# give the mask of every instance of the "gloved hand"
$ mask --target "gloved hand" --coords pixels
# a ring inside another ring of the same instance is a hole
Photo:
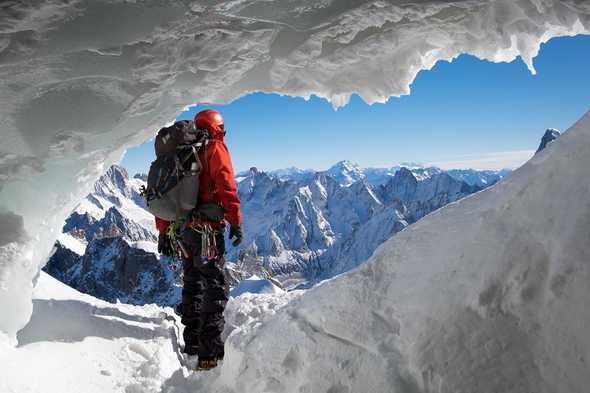
[[[234,247],[238,246],[241,242],[243,238],[243,234],[242,227],[240,226],[233,226],[233,224],[230,228],[229,234],[229,238],[230,240],[234,237],[237,239],[232,242],[232,244]]]
[[[158,239],[158,252],[163,255],[167,257],[171,256],[172,252],[171,243],[170,245],[170,240],[166,234],[167,233],[160,233]]]

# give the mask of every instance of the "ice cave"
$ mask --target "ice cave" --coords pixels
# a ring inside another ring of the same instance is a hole
[[[215,392],[586,392],[590,383],[590,179],[590,111],[546,149],[499,184],[435,212],[382,245],[364,265],[300,295],[278,295],[269,303],[248,303],[229,310],[232,319],[256,309],[265,318],[231,335],[226,344],[228,359],[220,369],[206,376],[184,376],[177,368],[166,326],[157,309],[108,304],[74,292],[39,274],[67,216],[108,166],[119,161],[127,148],[144,142],[190,104],[229,102],[255,90],[303,97],[322,96],[336,108],[345,106],[353,93],[369,103],[385,102],[389,97],[411,94],[410,86],[418,72],[465,53],[497,63],[521,57],[532,73],[540,45],[553,37],[590,34],[590,2],[583,0],[318,0],[198,0],[70,0],[22,1],[10,0],[0,3],[0,207],[0,390],[4,392],[44,391]],[[77,336],[91,324],[100,324],[100,318],[89,321],[83,317],[91,310],[99,314],[110,310],[117,323],[102,331],[105,336],[141,333],[146,344],[109,342],[106,346],[95,337],[84,339]],[[95,364],[117,364],[118,369],[101,371],[111,382],[90,375],[85,362],[90,347],[103,346]],[[68,299],[69,309],[50,301],[43,315],[33,314],[33,291],[38,299]],[[52,317],[68,322],[64,333],[52,325]],[[131,360],[123,363],[120,351]]]

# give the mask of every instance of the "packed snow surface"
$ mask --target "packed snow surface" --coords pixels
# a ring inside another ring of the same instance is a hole
[[[76,254],[81,256],[85,254],[86,248],[86,243],[81,240],[75,237],[68,233],[61,233],[58,237],[57,241],[63,246],[72,251]]]
[[[162,318],[162,309],[155,306],[138,307],[121,304],[114,305],[79,293],[42,272],[33,295],[33,316],[29,324],[19,332],[19,347],[13,348],[0,344],[0,391],[7,393],[40,392],[54,393],[157,392],[162,380],[172,375],[178,364],[169,330],[169,322]]]
[[[0,392],[5,393],[42,392],[47,393],[103,393],[107,392],[150,393],[180,389],[191,391],[198,388],[186,367],[192,363],[180,351],[182,340],[181,324],[178,317],[174,317],[172,309],[148,305],[141,307],[118,303],[114,305],[73,290],[42,271],[33,294],[34,313],[31,322],[18,334],[19,346],[15,348],[0,342]],[[291,300],[300,296],[299,292],[277,292],[272,294],[257,294],[245,293],[237,299],[231,299],[226,310],[226,326],[224,336],[230,335],[235,329],[258,325],[266,318],[271,317]]]
[[[254,275],[239,282],[237,286],[230,291],[230,296],[237,297],[247,293],[260,294],[273,294],[282,293],[285,291],[270,281],[272,280],[261,278],[255,275]]]

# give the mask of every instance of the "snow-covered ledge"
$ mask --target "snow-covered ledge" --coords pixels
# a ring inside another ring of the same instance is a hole
[[[99,0],[48,0],[37,4],[16,2],[0,6],[0,202],[0,331],[1,341],[15,341],[15,334],[30,318],[32,281],[45,260],[67,214],[109,164],[118,161],[126,148],[147,140],[158,127],[174,118],[186,105],[201,102],[226,102],[255,90],[307,97],[314,93],[331,101],[336,108],[346,104],[351,94],[356,92],[369,103],[382,102],[391,96],[409,94],[409,86],[420,70],[429,69],[439,60],[450,60],[464,52],[493,61],[509,61],[520,55],[534,73],[532,58],[537,54],[540,44],[555,36],[572,35],[590,32],[590,3],[578,1],[527,0],[407,1],[247,1]]]

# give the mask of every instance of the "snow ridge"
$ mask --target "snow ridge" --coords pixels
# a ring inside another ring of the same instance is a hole
[[[247,173],[241,173],[238,188],[247,227],[242,250],[229,250],[229,260],[237,260],[242,257],[256,257],[288,286],[295,286],[306,281],[327,278],[351,269],[369,257],[381,242],[434,210],[484,188],[463,182],[436,168],[415,168],[411,171],[405,167],[396,168],[392,175],[374,184],[368,182],[363,170],[347,161],[342,161],[326,171],[301,176],[301,171],[292,171],[292,177],[284,171],[277,175],[271,175],[253,168]]]

